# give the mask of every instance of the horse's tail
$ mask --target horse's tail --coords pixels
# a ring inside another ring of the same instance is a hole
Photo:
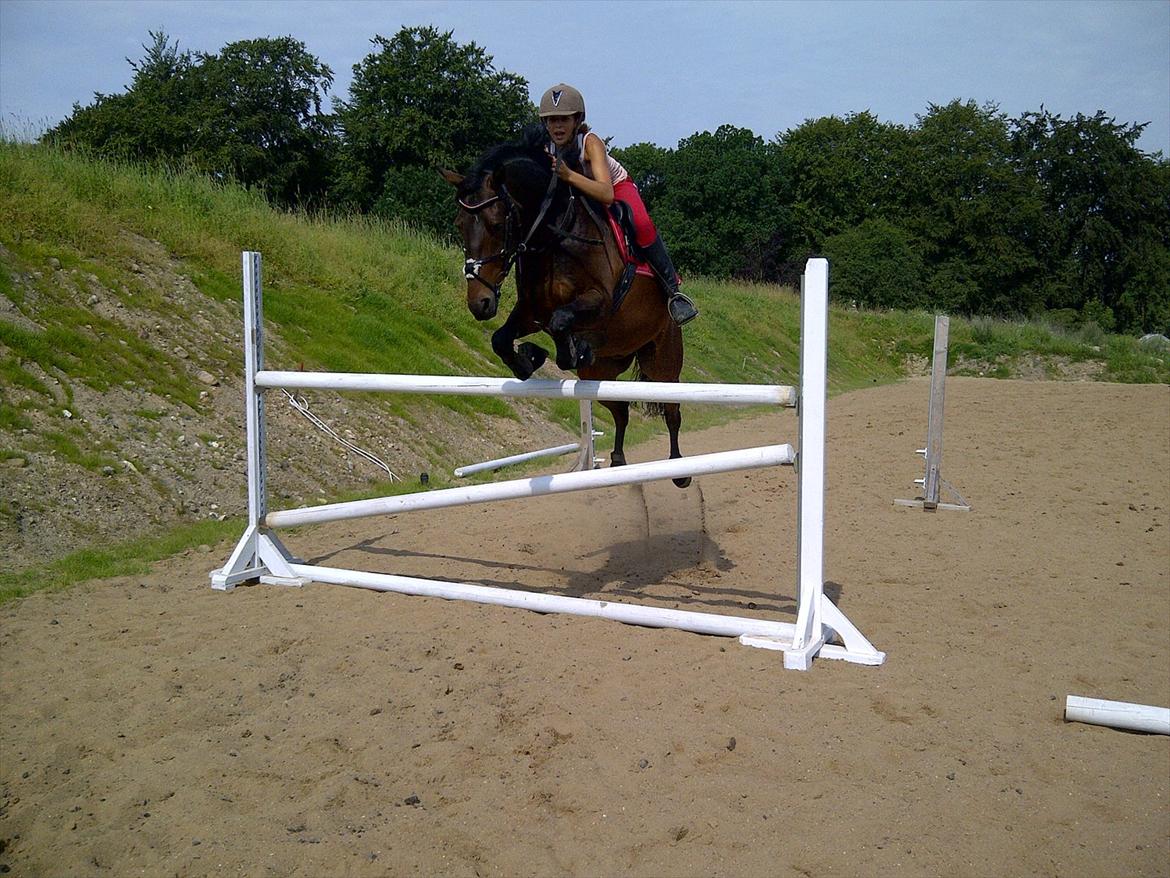
[[[648,417],[663,417],[665,413],[664,403],[656,402],[641,401],[632,403],[633,408]],[[635,362],[634,367],[634,380],[639,381],[651,381],[642,371],[639,363]]]

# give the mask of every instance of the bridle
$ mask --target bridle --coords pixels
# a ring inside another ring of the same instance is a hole
[[[469,204],[461,198],[457,201],[461,208],[471,214],[476,215],[492,204],[502,200],[507,209],[503,244],[500,251],[492,255],[480,258],[473,258],[465,251],[464,276],[467,281],[475,280],[490,290],[495,298],[499,297],[501,288],[512,268],[524,254],[539,251],[540,247],[531,243],[534,235],[541,226],[553,202],[559,178],[555,172],[551,176],[541,204],[536,216],[521,240],[513,245],[520,222],[519,206],[504,184],[500,184],[500,193],[475,204]],[[571,222],[576,197],[571,191],[569,201],[564,213],[558,222],[547,226],[558,240],[575,240],[590,244],[603,245],[603,240],[586,238],[570,233],[564,227],[567,222]],[[502,262],[502,271],[498,283],[492,283],[480,274],[481,267],[496,261]],[[597,219],[590,208],[589,213],[597,224]]]
[[[503,283],[519,255],[519,249],[510,247],[513,230],[513,220],[518,211],[514,202],[507,195],[505,189],[504,193],[496,195],[477,204],[468,204],[461,197],[458,201],[460,207],[471,214],[476,215],[489,206],[501,200],[505,202],[508,211],[505,223],[504,243],[502,249],[495,254],[481,258],[471,258],[465,249],[464,276],[469,281],[474,280],[491,290],[493,296],[498,297]],[[479,273],[483,266],[498,260],[503,262],[503,270],[498,283],[491,283]]]

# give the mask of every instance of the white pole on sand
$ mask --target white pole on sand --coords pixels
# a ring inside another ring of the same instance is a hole
[[[1170,709],[1126,702],[1106,700],[1074,695],[1066,697],[1065,721],[1078,722],[1157,734],[1170,735]]]

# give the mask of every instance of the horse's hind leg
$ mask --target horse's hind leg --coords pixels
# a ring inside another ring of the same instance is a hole
[[[601,401],[601,405],[608,409],[613,417],[615,426],[614,442],[610,457],[610,466],[621,466],[626,464],[624,453],[624,438],[629,419],[629,403],[625,401]]]
[[[678,438],[681,425],[681,409],[678,403],[668,403],[663,405],[664,413],[664,419],[668,428],[670,444],[670,459],[683,457],[679,448]],[[675,485],[680,488],[687,488],[691,483],[691,477],[672,479]]]
[[[608,400],[599,402],[612,414],[615,429],[613,448],[610,455],[610,466],[618,466],[625,465],[626,461],[624,454],[624,439],[629,420],[629,401]],[[604,359],[579,369],[578,376],[586,380],[613,380],[629,367],[633,359],[633,355]]]
[[[638,351],[637,356],[640,377],[645,380],[669,382],[678,382],[681,373],[683,361],[683,343],[681,331],[673,321],[667,318],[662,321],[662,329],[656,339]],[[679,403],[663,403],[661,409],[669,434],[671,460],[683,456],[679,447],[679,434],[681,426],[681,411]],[[691,477],[673,479],[675,486],[686,489],[691,483]]]

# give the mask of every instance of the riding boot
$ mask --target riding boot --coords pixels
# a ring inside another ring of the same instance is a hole
[[[679,279],[662,239],[659,235],[653,242],[642,250],[647,262],[654,272],[667,297],[668,310],[672,319],[681,327],[698,316],[699,312],[692,300],[680,292]]]

